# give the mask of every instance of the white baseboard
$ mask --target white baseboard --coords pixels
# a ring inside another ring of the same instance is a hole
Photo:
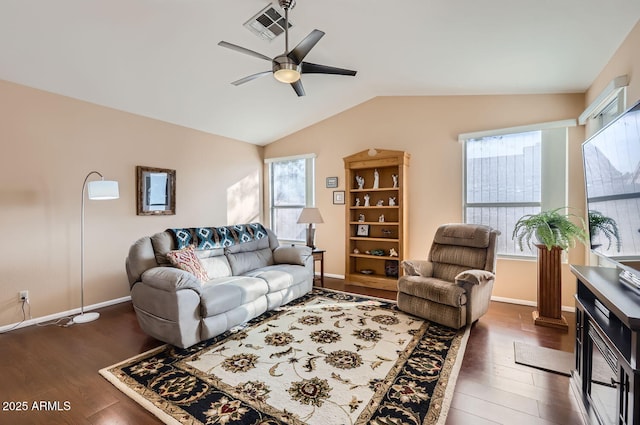
[[[327,273],[324,273],[324,277],[326,277],[340,279],[344,280],[345,278],[345,276],[343,275]],[[315,272],[315,276],[318,277],[320,277],[321,273],[319,272]]]
[[[493,301],[521,305],[536,307],[538,302],[533,301],[517,299],[496,296],[492,296],[491,299]],[[338,274],[325,273],[323,276],[333,278],[340,279],[344,280],[346,276]],[[575,313],[575,307],[569,306],[561,306],[562,311]],[[316,273],[316,277],[320,275],[320,273]]]
[[[538,303],[534,301],[515,299],[503,297],[493,296],[491,298],[492,301],[529,306],[536,307]],[[563,311],[575,313],[575,307],[569,306],[562,306],[561,309]]]
[[[75,315],[81,312],[81,308],[76,308],[74,309],[45,316],[36,318],[32,318],[25,321],[7,325],[0,327],[0,333],[10,330],[13,330],[41,323]],[[85,307],[85,311],[89,311],[129,301],[132,299],[129,295],[121,298],[111,300],[91,305]],[[491,296],[492,301],[536,307],[537,303],[533,301],[509,298],[496,296]],[[344,275],[325,273],[325,276],[338,279],[345,279]],[[562,306],[562,311],[571,312],[575,313],[575,307],[569,306]]]
[[[81,308],[76,308],[74,309],[41,317],[33,318],[20,322],[0,327],[0,333],[10,330],[13,330],[29,326],[40,323],[56,320],[61,318],[73,316],[81,312]],[[120,298],[111,300],[91,305],[85,306],[84,310],[89,311],[125,302],[132,300],[130,296]]]

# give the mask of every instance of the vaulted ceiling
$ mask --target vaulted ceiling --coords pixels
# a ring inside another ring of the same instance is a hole
[[[229,83],[242,77],[271,69],[268,62],[221,47],[216,44],[223,39],[273,57],[284,51],[284,36],[271,41],[261,40],[242,25],[268,4],[270,0],[1,0],[0,5],[0,79],[10,81],[78,99],[255,144],[264,145],[376,96],[551,93],[585,92],[640,17],[640,1],[630,0],[417,0],[388,1],[372,0],[300,0],[291,13],[290,44],[292,48],[315,28],[327,33],[306,57],[307,61],[358,70],[357,77],[309,74],[302,76],[307,96],[298,98],[292,89],[269,76],[236,87]]]

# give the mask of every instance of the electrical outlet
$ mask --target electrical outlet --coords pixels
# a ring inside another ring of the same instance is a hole
[[[19,298],[20,302],[28,301],[29,297],[29,291],[27,290],[23,290],[19,292]]]

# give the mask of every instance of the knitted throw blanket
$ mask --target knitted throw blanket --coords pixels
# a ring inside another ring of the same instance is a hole
[[[173,228],[166,230],[172,233],[175,239],[178,249],[184,248],[192,244],[199,250],[211,249],[228,247],[234,245],[261,239],[268,237],[267,231],[263,225],[259,223],[251,223],[249,224],[242,224],[220,227]]]

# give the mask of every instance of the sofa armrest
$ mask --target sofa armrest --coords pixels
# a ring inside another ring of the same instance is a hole
[[[465,288],[467,299],[466,324],[470,325],[476,321],[488,311],[491,299],[491,295],[495,277],[494,273],[484,270],[475,270],[475,269],[459,273],[455,278],[456,284]]]
[[[307,266],[312,256],[312,251],[310,247],[297,245],[290,246],[280,246],[274,249],[273,254],[273,259],[276,264],[290,264]]]
[[[199,293],[202,286],[201,282],[197,279],[195,275],[177,268],[169,267],[154,267],[147,270],[141,275],[141,281],[151,287],[169,292],[174,292],[183,289],[192,289]]]
[[[467,283],[473,285],[479,285],[494,280],[495,274],[491,272],[484,270],[480,270],[472,269],[459,273],[455,278],[456,284],[461,285]]]
[[[430,261],[424,260],[405,260],[401,262],[405,275],[413,276],[417,276],[430,277],[433,275],[433,265]]]

